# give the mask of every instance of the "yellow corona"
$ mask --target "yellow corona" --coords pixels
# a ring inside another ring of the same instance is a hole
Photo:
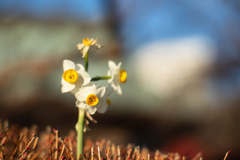
[[[86,102],[88,105],[93,106],[97,105],[99,101],[98,97],[94,94],[89,94],[87,97]]]
[[[66,82],[73,83],[77,81],[78,77],[78,73],[73,69],[70,69],[66,70],[63,74],[63,78]]]
[[[92,44],[92,40],[89,40],[89,38],[85,38],[87,39],[83,39],[83,44],[86,46],[90,46]]]
[[[119,81],[122,83],[125,83],[127,79],[127,72],[125,70],[121,70],[120,73]]]

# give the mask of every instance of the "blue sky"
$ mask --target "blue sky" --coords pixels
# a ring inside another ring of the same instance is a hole
[[[35,1],[24,0],[18,1],[20,0],[3,0],[5,1],[0,1],[0,13],[5,13],[9,16],[13,16],[14,17],[24,15],[26,15],[39,18],[48,18],[61,17],[83,21],[88,20],[86,21],[98,22],[103,20],[106,16],[106,9],[108,6],[108,1],[90,0],[83,1],[77,0],[73,0],[69,1],[65,0],[33,0]]]

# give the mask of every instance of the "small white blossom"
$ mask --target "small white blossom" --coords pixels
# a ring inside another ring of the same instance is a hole
[[[62,86],[61,91],[63,93],[68,92],[72,92],[70,91],[76,90],[76,88],[83,86],[89,83],[91,79],[90,75],[85,71],[83,66],[80,64],[76,64],[75,66],[75,63],[69,60],[64,60],[63,63],[63,69],[64,73],[63,73],[61,82]]]
[[[98,45],[97,37],[94,41],[94,39],[85,38],[87,39],[83,39],[83,43],[79,43],[77,46],[79,50],[80,50],[83,55],[81,56],[84,58],[86,54],[89,50],[90,46],[94,47],[94,48],[98,49],[102,47],[99,43]]]
[[[122,93],[121,86],[120,88],[120,83],[125,83],[127,78],[127,72],[124,70],[120,70],[121,65],[121,61],[117,66],[113,61],[109,61],[108,63],[110,70],[108,72],[108,76],[111,76],[111,79],[108,80],[108,83],[111,84],[111,85],[116,92],[117,90],[117,93],[121,95]]]
[[[102,106],[105,102],[103,98],[104,95],[106,91],[106,87],[100,86],[95,86],[91,81],[89,84],[80,88],[75,94],[76,100],[77,98],[76,106],[84,109],[91,114],[94,114],[97,110],[98,108]]]

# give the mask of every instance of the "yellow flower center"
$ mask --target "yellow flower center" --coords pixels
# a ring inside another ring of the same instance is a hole
[[[125,70],[121,70],[120,72],[120,76],[119,80],[121,83],[125,83],[127,79],[127,72]]]
[[[78,76],[77,72],[73,69],[70,69],[66,70],[63,74],[63,76],[64,80],[70,83],[73,83],[77,81],[78,77]]]
[[[86,46],[90,46],[92,44],[92,40],[89,40],[89,38],[85,38],[87,39],[83,39],[83,44]]]
[[[111,103],[110,99],[107,99],[106,101],[109,106]]]
[[[99,101],[98,97],[94,94],[89,94],[87,97],[86,102],[88,105],[93,106],[97,105]]]

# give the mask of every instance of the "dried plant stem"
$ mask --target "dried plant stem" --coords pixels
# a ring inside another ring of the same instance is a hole
[[[61,153],[59,157],[59,160],[61,160],[65,147],[65,146],[64,144],[61,152]]]
[[[36,137],[35,140],[33,147],[33,150],[35,150],[37,146],[38,140],[40,138]]]
[[[28,160],[32,159],[32,156],[33,158],[36,153],[37,155],[36,150],[36,146],[38,141],[38,137],[36,137],[34,142],[32,148],[31,152],[28,154],[27,159]]]
[[[132,150],[133,149],[129,149],[127,153],[127,155],[126,160],[130,160],[131,158],[130,157]]]
[[[4,137],[0,143],[0,146],[2,146],[6,140],[7,137],[5,135]]]
[[[121,153],[120,147],[119,145],[117,150],[118,154],[118,160],[122,159],[121,158],[120,155],[121,157],[120,151]]]
[[[0,150],[0,160],[4,159],[3,158],[3,151]]]
[[[33,135],[31,139],[25,148],[22,152],[19,157],[20,157],[20,159],[25,156],[26,157],[24,154],[27,149],[28,151],[28,149],[32,142],[35,138]]]
[[[139,160],[141,158],[141,154],[140,153],[137,157],[137,160]]]
[[[109,156],[111,153],[110,149],[111,150],[110,148],[109,148],[105,150],[105,155],[106,153],[107,160],[110,160],[110,156]],[[108,147],[109,147],[109,146],[108,145]]]
[[[84,122],[84,118],[85,110],[80,108],[79,109],[78,125],[78,130],[77,145],[77,157],[81,156],[80,155],[80,154],[83,155],[83,136]]]
[[[30,160],[35,153],[33,152],[35,151],[33,151],[29,153],[27,157],[27,160]]]
[[[94,156],[94,146],[92,146],[91,149],[91,160],[93,160]]]
[[[52,149],[53,151],[52,146],[52,142],[50,142],[50,158],[53,159],[53,152]]]
[[[71,151],[70,150],[70,149],[68,149],[66,144],[65,143],[65,142],[60,139],[58,140],[63,144],[61,145],[66,147],[64,147],[67,152],[67,153],[71,160],[72,159],[73,160],[75,158],[73,158],[71,153],[73,152]],[[71,149],[71,150],[72,150],[72,149]]]
[[[55,147],[55,151],[57,151],[58,147],[58,130],[55,131],[56,136]],[[57,160],[57,154],[55,154],[55,159]]]
[[[99,145],[98,147],[98,156],[99,160],[101,160],[100,149]]]
[[[73,155],[73,151],[71,139],[69,139],[69,151],[72,158]]]
[[[228,151],[225,155],[224,160],[226,160],[226,159],[231,152],[232,151]]]
[[[116,155],[116,151],[115,146],[113,143],[111,148],[112,152],[112,156],[114,157],[118,157]]]
[[[36,159],[39,155],[45,148],[45,147],[41,149],[34,154],[31,158],[32,159]]]
[[[21,132],[19,141],[13,153],[12,154],[10,159],[14,159],[13,158],[15,155],[18,149],[21,144],[22,140],[24,136]]]

